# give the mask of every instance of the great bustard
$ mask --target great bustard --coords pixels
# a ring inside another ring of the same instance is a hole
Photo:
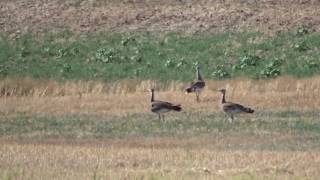
[[[181,109],[182,109],[180,104],[175,104],[177,105],[168,102],[155,100],[154,97],[154,89],[150,89],[149,91],[151,92],[151,111],[159,115],[159,120],[164,120],[164,113],[174,110],[172,111],[181,111]]]
[[[190,93],[195,92],[196,96],[196,101],[198,102],[200,101],[199,96],[201,92],[204,88],[205,87],[205,83],[200,73],[200,68],[201,67],[197,66],[196,77],[197,77],[195,81],[191,82],[190,84],[185,90],[186,93]]]
[[[230,122],[232,123],[234,119],[234,114],[243,113],[253,113],[254,111],[253,109],[246,107],[242,106],[242,105],[230,102],[227,102],[225,99],[226,90],[224,89],[220,89],[219,91],[221,94],[220,106],[221,110],[227,114],[230,118]]]

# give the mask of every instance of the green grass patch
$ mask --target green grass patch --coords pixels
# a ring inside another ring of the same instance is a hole
[[[29,34],[23,35],[15,39],[9,39],[4,35],[0,36],[0,77],[18,77],[49,78],[61,80],[101,80],[106,81],[122,79],[153,79],[163,81],[171,80],[188,81],[194,78],[195,65],[199,64],[206,79],[219,79],[243,76],[256,79],[263,78],[271,78],[283,75],[290,75],[298,77],[305,77],[319,74],[320,62],[320,33],[310,32],[307,28],[301,27],[294,31],[283,33],[270,37],[260,33],[241,33],[199,34],[190,35],[170,34],[159,36],[147,33],[125,34],[109,34],[105,33],[77,36],[67,31],[58,33],[50,33],[40,38],[36,38]]]
[[[30,116],[22,114],[12,118],[1,117],[0,132],[0,137],[12,139],[30,139],[35,140],[58,139],[72,139],[76,140],[87,139],[116,139],[139,138],[193,138],[207,136],[217,139],[247,138],[249,141],[242,142],[237,143],[233,142],[225,144],[229,148],[239,148],[274,149],[292,149],[297,150],[303,148],[320,148],[319,140],[320,136],[320,123],[318,119],[319,112],[295,112],[261,112],[257,113],[253,116],[242,116],[237,118],[235,122],[231,124],[223,114],[219,113],[184,112],[174,115],[172,114],[167,116],[165,121],[160,121],[156,115],[152,114],[129,114],[125,116],[102,117],[82,116],[71,115],[62,117],[46,116]],[[262,143],[252,144],[250,141],[254,137],[262,139]]]

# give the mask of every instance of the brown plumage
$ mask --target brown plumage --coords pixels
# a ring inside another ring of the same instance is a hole
[[[164,121],[164,113],[165,113],[172,111],[181,111],[182,109],[180,104],[178,104],[176,105],[168,102],[155,100],[154,97],[154,89],[150,89],[151,95],[151,111],[159,115],[159,120],[163,119]]]
[[[242,106],[242,105],[230,102],[228,102],[225,100],[225,96],[226,90],[224,89],[220,89],[219,92],[221,93],[221,97],[220,106],[221,110],[227,114],[230,118],[230,122],[232,123],[234,119],[234,114],[243,113],[253,113],[254,111],[253,109],[246,107]]]
[[[197,70],[196,74],[197,78],[196,80],[190,83],[190,84],[185,90],[186,93],[190,93],[195,92],[196,96],[196,101],[198,102],[200,101],[199,97],[201,92],[204,88],[205,87],[205,83],[202,78],[200,72],[200,68],[201,67],[197,66]]]

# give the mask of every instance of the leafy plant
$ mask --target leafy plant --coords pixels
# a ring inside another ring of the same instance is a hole
[[[259,62],[260,58],[258,56],[254,55],[246,54],[248,55],[245,55],[241,57],[240,57],[236,63],[233,68],[236,70],[237,69],[245,69],[246,67],[253,66],[257,66]]]
[[[174,65],[174,60],[173,59],[169,59],[165,62],[164,66],[165,64],[165,67],[171,68],[174,67],[175,63]]]
[[[20,57],[24,58],[25,57],[29,55],[30,55],[30,53],[28,49],[24,47],[22,49],[21,47],[20,56]]]
[[[281,59],[275,58],[269,63],[261,70],[260,75],[264,78],[273,78],[279,76],[281,73],[280,67],[282,63]]]
[[[67,49],[66,48],[62,48],[60,49],[59,49],[57,53],[57,57],[60,58],[65,57],[67,54]]]
[[[57,56],[59,58],[61,58],[69,56],[76,56],[78,55],[80,51],[78,47],[65,47],[58,49]],[[45,53],[46,51],[50,53],[50,47],[49,49],[45,49]]]
[[[213,70],[212,76],[216,78],[221,79],[230,77],[230,75],[226,69],[227,68],[223,65],[218,65],[214,71]]]
[[[46,46],[41,48],[41,52],[43,56],[54,56],[55,54],[52,49],[52,48]]]
[[[126,37],[122,39],[121,43],[123,46],[127,46],[129,43],[130,42],[136,42],[136,39],[134,37],[130,36],[128,37]]]
[[[186,65],[187,64],[184,59],[183,59],[179,61],[176,65],[177,68],[180,68]]]
[[[271,66],[269,65],[267,65],[261,72],[262,77],[269,78],[271,78],[279,76],[281,73],[280,68]]]
[[[310,49],[308,45],[305,40],[301,40],[303,41],[299,41],[293,44],[293,48],[296,50],[300,52],[309,50]]]
[[[309,34],[310,30],[309,29],[307,26],[301,26],[297,28],[295,32],[295,35],[298,36],[303,36],[307,34]]]
[[[41,78],[87,80],[117,80],[133,77],[135,69],[140,68],[144,71],[136,71],[140,79],[153,79],[162,81],[173,80],[187,81],[190,76],[190,71],[194,72],[194,68],[200,62],[204,75],[208,72],[210,66],[217,64],[223,65],[210,70],[210,78],[226,78],[236,76],[240,76],[252,78],[267,78],[287,74],[299,77],[306,77],[320,73],[319,69],[320,65],[319,61],[320,55],[317,50],[320,46],[320,34],[301,28],[298,32],[304,36],[294,36],[290,33],[284,32],[271,37],[258,35],[253,33],[241,33],[201,34],[186,36],[182,36],[178,34],[170,34],[162,36],[144,33],[134,35],[102,33],[79,37],[64,33],[56,34],[52,33],[43,39],[30,36],[22,36],[18,39],[9,39],[4,36],[0,37],[0,76],[28,77]],[[286,65],[283,65],[282,61],[273,59],[267,59],[267,57],[276,57],[286,59]],[[226,59],[236,59],[232,64],[227,64]],[[259,41],[249,43],[254,37],[259,37]],[[180,76],[176,76],[176,69],[179,69]],[[226,48],[229,52],[224,54]]]
[[[304,67],[310,69],[314,69],[319,68],[319,63],[315,62],[314,60],[310,60],[310,59],[306,61],[304,65]]]
[[[141,68],[138,68],[134,70],[134,74],[135,76],[139,76],[141,74],[142,70]]]
[[[66,73],[70,72],[72,68],[70,64],[66,63],[62,64],[62,67],[60,71],[62,73]]]
[[[199,64],[198,60],[197,62],[196,60],[193,64],[194,67],[197,67]]]
[[[137,63],[141,63],[142,61],[142,57],[141,57],[137,55],[133,56],[130,57],[131,62]]]
[[[116,58],[116,51],[113,49],[100,48],[96,51],[95,55],[95,59],[96,61],[100,61],[105,63],[109,63],[113,62]]]
[[[7,70],[8,72],[8,68],[6,66],[0,65],[0,76],[5,76],[8,74]]]
[[[77,56],[80,52],[79,48],[77,47],[72,47],[70,50],[70,55],[75,56]]]

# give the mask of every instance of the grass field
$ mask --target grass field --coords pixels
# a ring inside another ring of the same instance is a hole
[[[320,130],[319,117],[320,111],[319,94],[320,78],[316,77],[304,79],[294,79],[287,76],[269,80],[234,79],[215,81],[207,81],[207,87],[202,94],[200,103],[195,103],[195,95],[185,95],[182,90],[185,84],[180,82],[163,83],[156,81],[131,81],[125,80],[112,83],[106,83],[94,81],[75,81],[59,82],[52,80],[43,80],[7,78],[1,81],[0,116],[0,179],[7,179],[202,179],[317,179],[319,175]],[[232,101],[253,107],[257,111],[252,115],[237,116],[234,124],[230,124],[218,108],[218,94],[216,90],[222,87],[227,88],[227,98]],[[168,100],[182,104],[183,111],[179,113],[169,113],[164,123],[159,121],[157,116],[149,111],[149,94],[145,91],[151,87],[156,87],[156,99]]]
[[[146,0],[63,0],[40,1],[36,0],[10,1],[0,1],[0,179],[10,180],[17,179],[184,179],[319,179],[320,173],[320,50],[319,0],[252,0],[248,1],[228,0],[211,1],[169,0],[162,1]],[[218,107],[218,88],[227,88],[227,100],[253,108],[255,113],[236,116],[234,123],[230,123]],[[150,87],[156,90],[155,98],[181,104],[182,112],[166,114],[165,121],[159,121],[157,115],[150,112],[150,96],[147,91]],[[201,103],[196,103],[194,94],[184,94],[184,87],[195,78],[195,68],[199,65],[207,86],[201,95]]]
[[[317,99],[320,82],[318,77],[299,80],[287,77],[268,80],[248,80],[244,79],[215,81],[207,81],[208,88],[203,92],[200,103],[195,103],[194,95],[186,95],[181,91],[184,83],[174,82],[165,84],[154,81],[122,81],[112,84],[105,84],[101,82],[73,82],[61,83],[53,81],[18,80],[8,79],[1,86],[5,96],[1,96],[0,106],[1,112],[0,125],[0,174],[2,179],[196,179],[316,179],[319,175],[320,125],[318,119],[320,112],[320,105]],[[237,116],[235,123],[230,124],[225,115],[218,110],[218,94],[215,90],[221,87],[227,87],[227,99],[253,107],[257,111],[252,115]],[[159,121],[157,116],[149,111],[149,94],[145,90],[151,86],[157,87],[156,98],[181,103],[184,111],[177,113],[168,113],[164,122]]]
[[[33,37],[30,33],[15,39],[9,39],[3,34],[0,38],[0,77],[27,77],[39,79],[74,80],[100,80],[108,82],[121,79],[136,79],[169,81],[173,80],[186,81],[192,80],[195,66],[199,64],[206,79],[219,79],[239,77],[247,77],[255,79],[273,78],[282,75],[290,75],[296,77],[309,77],[319,73],[319,59],[320,37],[318,32],[314,32],[306,27],[302,26],[287,32],[283,32],[272,36],[261,33],[250,32],[244,33],[236,33],[230,32],[214,34],[201,33],[192,35],[187,35],[172,33],[161,35],[149,33],[114,34],[106,33],[79,36],[67,31],[58,33],[49,33],[40,38]]]
[[[217,178],[238,179],[316,179],[319,175],[319,151],[320,125],[318,121],[319,112],[259,112],[252,116],[241,116],[234,124],[230,124],[221,113],[185,112],[175,115],[168,115],[165,122],[159,122],[156,116],[149,114],[135,114],[124,116],[104,116],[100,117],[86,116],[29,116],[21,114],[13,117],[2,116],[0,132],[1,136],[0,159],[1,164],[0,173],[3,179],[78,179],[183,179],[192,179],[196,178],[205,179]]]
[[[0,147],[2,154],[2,164],[3,168],[1,168],[2,179],[93,179],[195,179],[276,179],[316,179],[319,175],[319,152],[311,150],[306,152],[302,151],[283,151],[227,150],[223,151],[210,149],[205,147],[194,147],[188,148],[176,146],[164,147],[129,147],[110,144],[95,143],[94,145],[90,144],[79,144],[75,145],[64,143],[59,144],[6,144]]]

